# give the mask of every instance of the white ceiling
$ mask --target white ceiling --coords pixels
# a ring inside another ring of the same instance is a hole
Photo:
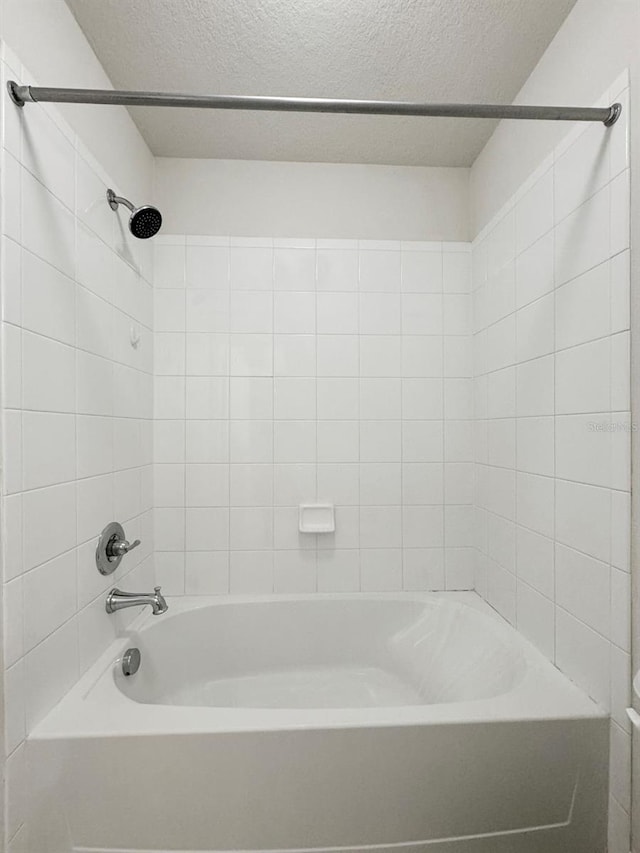
[[[231,0],[66,0],[116,88],[199,93],[510,103],[574,5],[575,0]],[[154,155],[179,157],[470,166],[493,131],[494,123],[486,120],[379,117],[135,108],[130,111]]]

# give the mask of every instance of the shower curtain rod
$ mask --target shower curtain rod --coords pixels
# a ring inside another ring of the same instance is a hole
[[[333,113],[375,115],[417,116],[503,119],[603,122],[607,126],[613,125],[621,113],[621,106],[618,102],[609,107],[580,107],[407,102],[403,101],[349,100],[287,97],[199,95],[153,92],[41,87],[18,84],[14,81],[8,81],[7,86],[9,94],[14,103],[21,107],[30,102],[43,102],[135,106],[154,106],[235,110]]]

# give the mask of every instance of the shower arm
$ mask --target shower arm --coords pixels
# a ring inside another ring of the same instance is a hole
[[[132,213],[135,211],[135,206],[127,199],[123,197],[117,196],[113,190],[109,189],[107,192],[107,199],[110,206],[112,210],[116,211],[119,205],[122,204],[128,208]]]
[[[7,81],[7,89],[12,100],[19,108],[30,102],[42,102],[134,106],[152,106],[236,110],[299,112],[434,117],[603,122],[605,126],[611,126],[617,121],[622,110],[621,104],[616,103],[608,107],[582,107],[437,103],[426,103],[399,101],[356,100],[226,95],[196,95],[176,93],[40,87],[18,84],[14,81]]]

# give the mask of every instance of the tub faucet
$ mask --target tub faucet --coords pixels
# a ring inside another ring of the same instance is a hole
[[[130,607],[147,605],[151,606],[153,615],[159,615],[164,613],[169,609],[165,599],[161,593],[161,586],[156,586],[153,593],[128,593],[115,588],[110,591],[107,597],[106,604],[106,613],[113,613],[121,609]]]

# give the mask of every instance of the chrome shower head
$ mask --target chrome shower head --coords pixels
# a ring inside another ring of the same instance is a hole
[[[119,204],[124,204],[131,212],[129,223],[129,228],[134,237],[141,239],[147,239],[154,236],[158,233],[162,224],[162,215],[158,209],[150,205],[146,205],[136,208],[130,201],[125,198],[117,196],[112,189],[108,189],[107,194],[107,200],[112,210],[117,211]]]

